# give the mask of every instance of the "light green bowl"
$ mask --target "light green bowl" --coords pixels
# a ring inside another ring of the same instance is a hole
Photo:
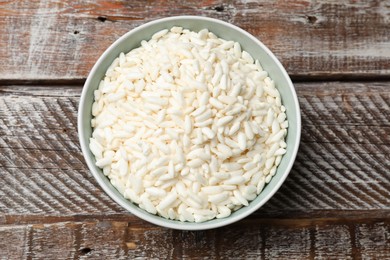
[[[288,75],[282,65],[268,48],[256,38],[245,31],[231,24],[218,20],[205,17],[189,16],[177,16],[156,20],[137,27],[124,35],[111,45],[98,60],[92,69],[85,83],[80,100],[78,115],[78,132],[82,151],[88,166],[98,183],[111,198],[123,207],[135,215],[154,224],[174,229],[189,230],[202,230],[220,227],[233,223],[249,215],[257,210],[271,198],[283,183],[292,168],[298,149],[301,131],[301,119],[298,99],[292,83]],[[95,164],[95,159],[89,148],[89,139],[92,133],[91,122],[92,115],[91,111],[94,97],[93,93],[98,87],[100,82],[103,78],[107,69],[116,57],[122,52],[126,53],[140,45],[141,40],[149,40],[154,33],[163,29],[168,29],[174,26],[180,26],[195,31],[206,28],[221,38],[239,42],[244,50],[251,54],[254,58],[259,60],[263,67],[274,81],[281,95],[286,111],[289,124],[287,139],[287,152],[283,157],[275,175],[255,200],[251,201],[249,205],[234,212],[227,218],[210,220],[202,223],[192,223],[170,220],[148,213],[123,197],[111,184],[109,180]]]

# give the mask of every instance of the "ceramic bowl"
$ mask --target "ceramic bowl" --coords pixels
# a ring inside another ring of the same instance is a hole
[[[298,149],[300,139],[301,125],[300,109],[295,89],[285,69],[270,50],[256,38],[247,32],[231,24],[211,18],[192,16],[180,16],[160,19],[142,25],[128,32],[112,44],[100,57],[92,69],[84,85],[79,105],[78,118],[78,129],[81,148],[89,169],[101,187],[114,201],[133,214],[151,223],[170,228],[184,230],[202,230],[220,227],[233,223],[244,218],[260,208],[275,194],[287,177],[293,165]],[[234,212],[227,218],[210,220],[202,223],[192,223],[169,220],[159,216],[150,214],[123,197],[111,184],[109,180],[95,164],[95,159],[89,148],[89,139],[92,133],[91,122],[92,115],[91,111],[94,98],[93,92],[98,88],[99,82],[103,79],[107,69],[116,57],[122,52],[126,53],[140,45],[141,40],[149,40],[154,33],[163,29],[168,29],[174,26],[180,26],[195,31],[206,28],[221,38],[239,42],[244,50],[251,54],[254,58],[259,60],[263,67],[275,82],[281,96],[283,104],[286,108],[286,112],[289,123],[288,133],[286,139],[287,151],[278,167],[275,175],[255,200],[251,201],[249,205]]]

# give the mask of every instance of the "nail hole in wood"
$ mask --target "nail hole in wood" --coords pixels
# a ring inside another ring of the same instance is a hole
[[[314,16],[307,16],[307,19],[309,23],[314,24],[317,20],[318,19]]]
[[[80,33],[77,29],[76,31],[75,29],[74,34],[79,34]]]
[[[225,6],[222,5],[214,7],[214,11],[215,10],[218,12],[223,12],[225,8],[223,7]]]
[[[85,255],[90,253],[92,250],[90,248],[86,247],[87,248],[83,248],[79,250],[81,255]]]
[[[107,19],[107,17],[102,16],[98,16],[97,18],[99,21],[104,23]]]

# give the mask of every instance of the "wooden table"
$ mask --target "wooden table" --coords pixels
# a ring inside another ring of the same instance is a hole
[[[80,258],[102,259],[147,258],[324,259],[390,259],[390,1],[293,1],[221,0],[153,1],[47,1],[7,1],[0,1],[0,259],[57,259]],[[295,165],[284,185],[266,205],[249,217],[235,224],[219,229],[196,232],[171,230],[152,225],[128,213],[110,199],[97,184],[87,168],[80,149],[77,133],[77,108],[83,83],[95,61],[110,44],[124,33],[139,25],[157,18],[183,14],[207,16],[222,19],[245,29],[263,41],[279,58],[293,79],[301,106],[303,123],[301,144]]]

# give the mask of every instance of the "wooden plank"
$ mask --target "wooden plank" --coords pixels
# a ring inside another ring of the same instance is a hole
[[[352,0],[334,1],[276,1],[219,0],[197,1],[192,0],[182,1],[175,0],[165,1],[120,1],[110,2],[101,0],[95,1],[71,1],[3,1],[0,6],[0,72],[0,80],[80,80],[84,79],[97,59],[112,42],[128,31],[148,21],[164,17],[178,15],[198,15],[219,18],[247,30],[266,44],[280,59],[291,75],[295,78],[322,78],[359,77],[388,78],[390,70],[390,43],[389,39],[390,23],[390,0],[357,2]]]
[[[333,217],[338,216],[355,217],[363,213],[371,217],[390,217],[390,179],[388,175],[390,171],[390,114],[384,111],[390,111],[390,82],[364,83],[349,83],[332,82],[328,83],[296,83],[303,119],[302,140],[297,159],[292,171],[283,186],[269,202],[257,212],[254,216],[271,217],[293,216],[298,217]],[[1,86],[0,91],[0,164],[0,223],[38,223],[42,216],[53,217],[60,216],[72,220],[71,216],[126,216],[125,211],[117,205],[103,192],[87,169],[79,147],[76,125],[77,107],[81,88],[62,86],[57,87],[37,86],[33,87],[19,86]]]
[[[355,251],[360,251],[360,253],[364,259],[374,258],[383,259],[390,258],[389,248],[390,242],[390,230],[389,226],[381,223],[375,224],[364,224],[360,225],[357,229],[353,230],[355,233],[355,242],[357,246],[362,249]]]
[[[200,259],[287,259],[386,259],[390,257],[389,244],[390,224],[389,219],[379,219],[373,220],[361,219],[354,222],[347,220],[289,220],[259,219],[255,221],[244,220],[225,228],[203,231],[182,231],[167,229],[144,223],[134,226],[132,222],[100,220],[102,221],[64,222],[45,224],[0,226],[0,249],[4,258],[24,258],[29,257],[33,259],[47,258],[64,259],[74,258],[136,259],[148,259],[152,258],[167,259],[177,258]],[[12,248],[8,247],[12,241]]]
[[[22,226],[0,226],[0,237],[1,235],[0,249],[1,257],[5,259],[22,259],[27,257],[29,248],[28,247],[29,240],[28,237],[28,233],[29,229],[27,224]]]

